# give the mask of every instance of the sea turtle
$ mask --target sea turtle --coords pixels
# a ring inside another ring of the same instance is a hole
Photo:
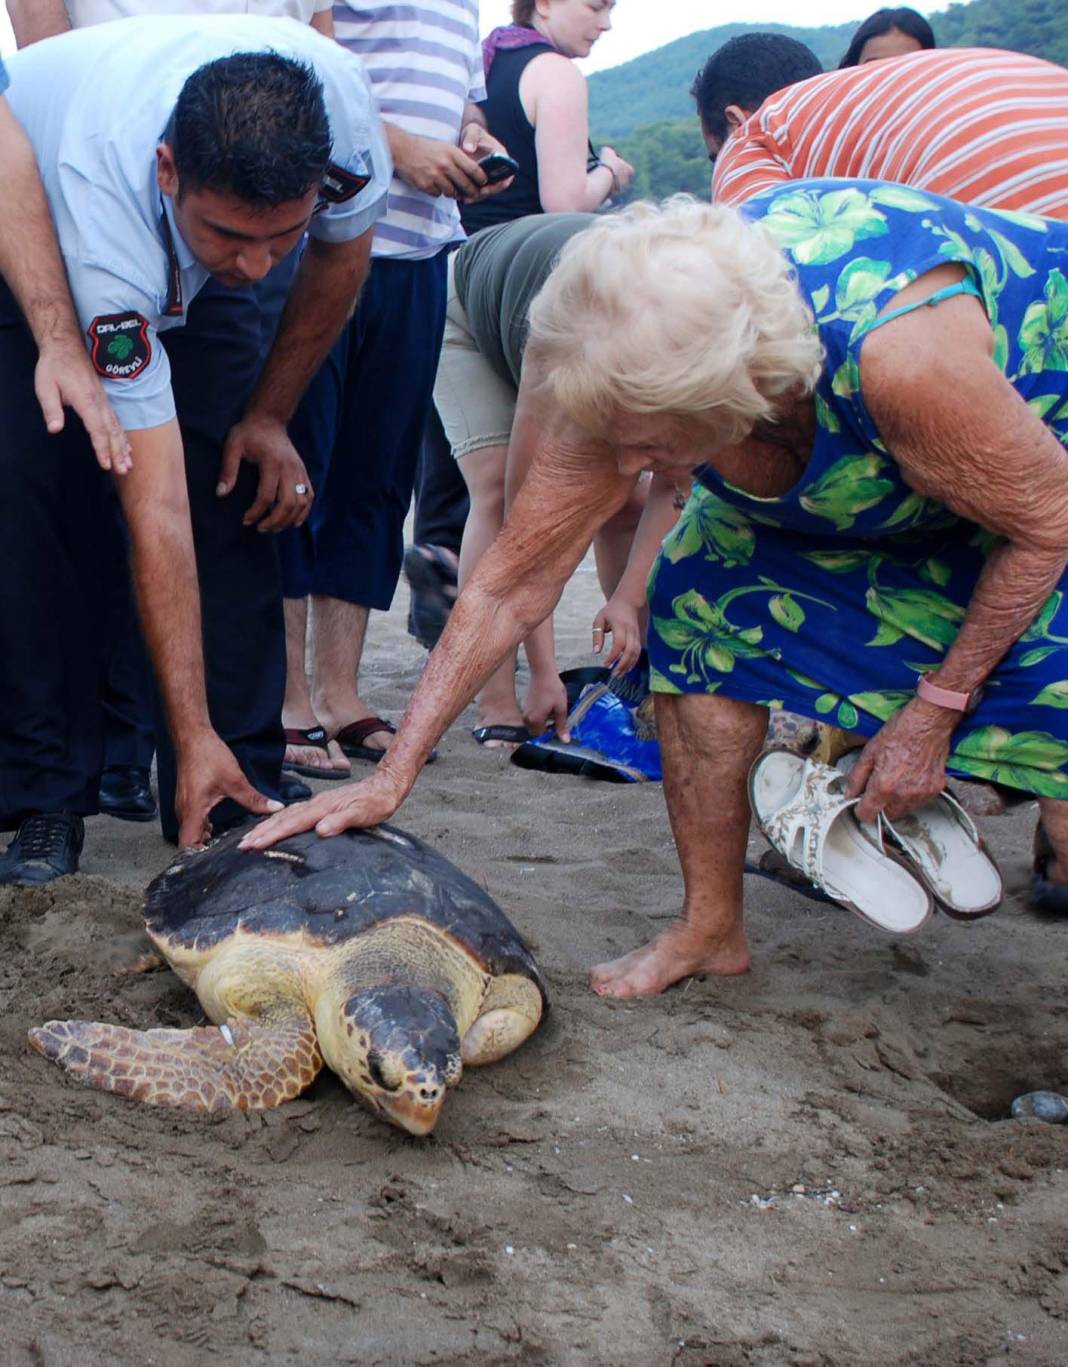
[[[200,851],[184,853],[149,886],[144,914],[147,933],[180,978],[194,990],[214,1027],[141,1030],[84,1021],[52,1021],[29,1032],[33,1047],[90,1086],[125,1094],[139,1101],[206,1112],[274,1107],[304,1091],[325,1063],[372,1109],[413,1134],[427,1135],[436,1123],[447,1090],[459,1081],[463,1065],[489,1064],[512,1052],[535,1030],[548,1004],[544,981],[531,953],[497,904],[467,876],[419,840],[386,825],[324,839],[306,832],[265,851],[242,851],[238,830]]]

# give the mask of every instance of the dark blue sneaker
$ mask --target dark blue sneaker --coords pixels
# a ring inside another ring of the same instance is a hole
[[[10,845],[0,858],[0,885],[34,886],[44,884],[60,877],[77,872],[79,858],[84,842],[84,824],[81,817],[70,813],[50,813],[30,816],[23,821]]]

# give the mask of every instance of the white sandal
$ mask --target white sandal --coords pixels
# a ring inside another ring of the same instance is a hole
[[[759,758],[749,774],[749,791],[752,809],[761,831],[778,852],[822,891],[874,926],[896,934],[911,934],[920,929],[933,912],[932,895],[896,852],[886,849],[877,828],[860,826],[852,810],[858,801],[844,796],[845,778],[837,769],[786,751],[769,751]]]
[[[964,920],[978,919],[995,911],[1003,899],[1002,876],[975,825],[967,813],[949,792],[944,792],[909,815],[892,820],[882,817],[883,826],[906,855],[918,876],[944,911],[953,918]],[[856,751],[842,757],[836,767],[847,775],[860,752]],[[862,823],[862,828],[870,837],[872,828]]]

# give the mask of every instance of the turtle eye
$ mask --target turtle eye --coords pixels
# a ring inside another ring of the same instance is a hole
[[[404,1080],[404,1073],[390,1057],[382,1055],[378,1050],[371,1049],[367,1056],[369,1073],[373,1081],[384,1090],[388,1092],[395,1092],[400,1088]]]

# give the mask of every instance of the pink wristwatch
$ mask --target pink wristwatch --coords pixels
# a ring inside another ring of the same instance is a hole
[[[915,690],[918,697],[935,705],[964,714],[973,711],[978,704],[981,690],[977,689],[970,693],[963,693],[943,688],[930,682],[926,676],[920,676]]]

